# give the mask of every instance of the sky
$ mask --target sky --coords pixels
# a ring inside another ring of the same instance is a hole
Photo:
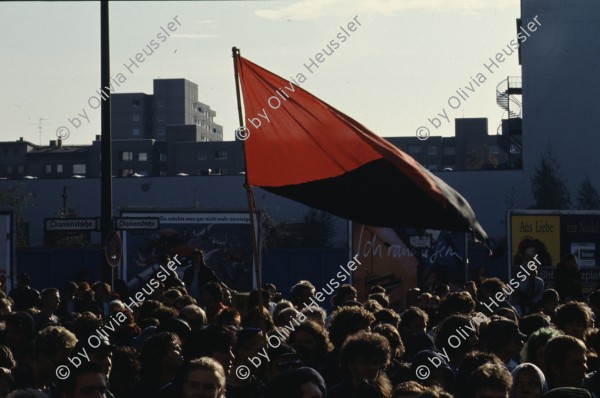
[[[287,79],[302,73],[308,78],[302,87],[361,123],[380,136],[413,136],[419,127],[426,126],[432,135],[454,136],[454,117],[488,117],[488,134],[496,134],[503,112],[495,102],[496,85],[508,76],[521,76],[516,52],[491,72],[484,66],[516,36],[516,19],[521,15],[517,0],[301,0],[284,1],[110,2],[111,74],[115,80],[113,87],[115,93],[140,92],[151,94],[153,78],[185,78],[199,85],[199,101],[209,105],[217,114],[214,121],[224,127],[224,140],[233,140],[238,121],[231,47],[240,47],[242,56]],[[0,2],[0,141],[14,141],[21,137],[33,143],[46,145],[56,138],[56,129],[69,128],[69,136],[64,145],[89,144],[100,131],[100,110],[95,99],[100,88],[100,7],[98,2]],[[339,47],[310,73],[304,66],[354,20],[360,23]],[[154,51],[135,66],[130,63],[153,40]],[[458,89],[468,94],[468,98],[450,101]],[[478,86],[471,82],[482,72],[487,80]],[[162,41],[157,37],[163,28],[171,34]],[[440,123],[430,122],[436,116]]]

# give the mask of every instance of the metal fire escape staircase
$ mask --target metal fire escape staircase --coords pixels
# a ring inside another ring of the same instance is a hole
[[[522,106],[521,101],[516,97],[522,95],[522,82],[520,77],[508,77],[498,84],[496,90],[496,102],[508,115],[507,119],[503,119],[499,129],[502,129],[502,133],[499,137],[499,143],[509,156],[509,168],[518,168],[522,167],[522,131],[521,126]]]

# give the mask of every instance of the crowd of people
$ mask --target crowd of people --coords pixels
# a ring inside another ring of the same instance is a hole
[[[481,278],[467,282],[462,290],[452,292],[448,285],[437,285],[430,293],[414,288],[407,292],[402,308],[391,308],[387,290],[380,285],[370,286],[367,299],[359,301],[355,287],[345,283],[325,299],[308,280],[298,281],[286,295],[270,283],[244,297],[226,286],[205,263],[202,251],[195,251],[181,281],[174,271],[161,274],[139,292],[113,292],[106,282],[70,282],[61,290],[47,287],[39,292],[30,286],[27,275],[19,275],[17,285],[6,295],[0,293],[1,330],[0,337],[0,397],[233,398],[387,398],[431,397],[486,398],[600,397],[600,334],[593,321],[600,315],[600,290],[585,297],[563,297],[532,272],[516,289],[497,278]],[[320,305],[330,299],[329,313]]]

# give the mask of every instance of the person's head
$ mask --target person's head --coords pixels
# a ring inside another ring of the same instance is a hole
[[[297,369],[286,371],[275,376],[268,382],[265,398],[279,398],[283,397],[294,398],[324,398],[327,396],[325,383],[321,375],[313,369],[308,367],[302,367]]]
[[[348,284],[342,284],[336,291],[331,298],[331,304],[334,309],[339,307],[347,301],[353,301],[357,299],[357,290],[352,285]]]
[[[390,362],[390,348],[387,340],[379,334],[362,331],[347,338],[340,351],[339,362],[343,370],[347,372],[355,385],[364,380],[368,382],[375,382],[379,380],[387,380],[384,372]]]
[[[592,313],[590,308],[586,304],[575,301],[570,302],[562,305],[557,308],[555,318],[555,325],[566,334],[582,340],[584,339],[586,330],[591,326]]]
[[[187,322],[190,326],[192,330],[199,329],[207,324],[207,320],[206,315],[203,309],[196,305],[191,304],[182,308],[179,313],[179,317]]]
[[[168,372],[171,373],[170,378],[172,378],[182,365],[182,354],[181,341],[176,334],[169,332],[160,332],[149,337],[143,344],[141,354],[141,378],[142,382],[150,382],[155,383],[162,373]],[[166,384],[169,380],[159,380]]]
[[[205,259],[203,251],[199,249],[195,249],[192,253],[190,257],[192,262],[194,266],[195,267],[199,268],[200,267],[206,266]]]
[[[60,294],[58,289],[54,288],[48,288],[41,291],[41,309],[53,312],[57,310],[59,306],[60,302]]]
[[[479,291],[479,295],[480,301],[485,302],[489,301],[490,298],[496,298],[496,293],[500,292],[504,295],[508,289],[503,281],[496,277],[493,278],[487,278],[482,281]]]
[[[500,366],[504,366],[503,361],[494,354],[480,351],[472,351],[466,354],[457,372],[455,380],[455,395],[462,397],[466,395],[468,385],[467,381],[472,372],[481,366],[487,364],[494,364]]]
[[[35,338],[34,343],[34,354],[35,362],[45,369],[53,372],[58,366],[67,362],[69,355],[77,343],[77,338],[72,332],[61,326],[48,326],[40,331]]]
[[[223,301],[223,292],[221,284],[217,282],[208,282],[202,286],[201,291],[202,298],[203,302],[207,305],[212,305]]]
[[[259,293],[262,301],[262,304],[265,308],[269,308],[270,295],[268,291],[264,289],[259,290],[255,289],[250,292],[247,302],[247,309],[251,309],[259,305]]]
[[[277,346],[270,345],[266,353],[270,360],[264,365],[264,378],[268,382],[279,374],[290,370],[297,369],[305,365],[296,351],[290,345],[280,342],[281,340],[274,334],[270,336],[269,341],[273,341],[272,339],[278,339]]]
[[[323,327],[325,327],[327,314],[324,308],[318,307],[302,308],[301,313],[305,315],[307,319],[311,320],[319,324]]]
[[[255,307],[247,313],[245,317],[242,320],[241,326],[246,328],[247,327],[257,328],[262,329],[266,333],[274,329],[275,326],[272,318],[269,312],[265,307],[261,308]]]
[[[475,302],[471,296],[465,291],[449,293],[441,303],[438,309],[438,313],[437,318],[441,321],[454,314],[470,315],[475,309]]]
[[[543,292],[541,301],[542,307],[546,310],[551,310],[551,311],[555,310],[558,305],[559,305],[560,299],[559,293],[556,290],[552,289],[547,289]]]
[[[510,373],[503,365],[491,364],[486,364],[479,367],[471,373],[467,380],[467,398],[507,398],[512,384],[512,378]]]
[[[187,365],[183,373],[182,384],[182,398],[219,398],[225,395],[226,381],[226,376],[223,368],[219,362],[209,357],[203,357],[193,360]]]
[[[239,328],[241,324],[241,314],[236,308],[232,307],[227,307],[220,312],[215,319],[215,324],[230,327]]]
[[[390,346],[390,352],[391,358],[398,358],[403,356],[405,352],[405,348],[399,333],[397,329],[389,324],[384,323],[376,325],[372,330],[373,332],[381,335],[387,339]]]
[[[94,293],[95,298],[98,300],[107,301],[109,300],[112,293],[112,290],[109,284],[105,282],[98,281],[94,283],[93,283],[92,287],[91,287]]]
[[[118,397],[125,397],[130,395],[139,381],[141,366],[139,352],[130,346],[117,346],[113,352],[113,369],[110,375],[110,381],[111,391]]]
[[[550,326],[550,322],[549,317],[542,312],[539,312],[527,315],[520,319],[519,323],[519,327],[522,333],[528,336],[530,336],[536,331],[542,328]]]
[[[392,398],[416,398],[422,393],[426,392],[427,388],[419,383],[415,381],[407,381],[399,384],[395,386],[394,392]]]
[[[553,328],[545,327],[534,332],[527,340],[521,352],[520,358],[522,363],[528,362],[534,364],[544,371],[545,371],[544,355],[546,346],[549,340],[562,334],[561,332]]]
[[[371,313],[365,309],[360,307],[343,307],[332,314],[329,330],[330,339],[335,348],[339,349],[347,337],[360,331],[370,331],[370,327],[375,319]]]
[[[396,312],[391,309],[387,308],[383,308],[375,313],[375,325],[382,324],[388,324],[394,327],[394,328],[398,328],[400,321],[400,316]]]
[[[448,353],[451,362],[455,365],[459,365],[465,355],[476,348],[478,341],[478,325],[468,315],[456,314],[448,317],[438,325],[435,335],[435,345],[440,350],[444,350]]]
[[[295,307],[299,309],[303,307],[304,303],[308,303],[311,297],[315,295],[316,290],[313,284],[306,280],[302,280],[291,287],[290,292],[290,300]]]
[[[326,331],[321,325],[313,321],[307,320],[299,325],[289,334],[288,342],[298,353],[306,364],[313,366],[319,366],[327,354],[333,348]]]
[[[17,350],[25,345],[33,338],[34,328],[34,322],[33,318],[29,313],[22,311],[14,313],[8,315],[5,321],[6,325],[6,337],[7,345],[13,350]]]
[[[400,328],[400,332],[404,339],[408,338],[409,336],[413,336],[425,333],[427,332],[427,326],[429,318],[426,312],[421,309],[417,307],[411,307],[404,311],[401,315]]]
[[[194,358],[208,356],[218,361],[223,367],[226,374],[229,374],[235,357],[233,351],[236,341],[236,336],[234,332],[220,325],[208,325],[201,329],[192,331],[183,345],[184,358],[187,364]]]
[[[288,324],[294,319],[298,318],[299,311],[294,308],[285,308],[278,312],[276,316],[273,316],[274,325],[278,327],[282,327]]]
[[[106,398],[107,382],[102,366],[92,362],[86,362],[75,369],[59,388],[61,398]]]
[[[442,300],[446,298],[446,297],[450,292],[450,286],[446,284],[441,284],[436,286],[435,286],[433,290],[433,294],[439,296]]]
[[[495,319],[490,322],[485,329],[486,344],[490,351],[499,356],[503,361],[508,362],[509,358],[517,357],[523,347],[526,336],[520,332],[518,325],[514,322],[506,319]]]
[[[182,294],[179,290],[175,289],[170,289],[163,293],[163,299],[162,301],[165,306],[171,307],[175,308],[175,302],[178,298],[182,296]]]
[[[512,372],[513,383],[510,394],[510,398],[541,398],[543,394],[547,392],[548,388],[544,374],[536,365],[529,363],[523,363],[515,368]]]
[[[566,335],[555,337],[548,341],[544,352],[545,372],[551,388],[562,387],[581,387],[587,370],[586,349],[585,344],[580,340],[574,337]]]
[[[473,300],[477,300],[477,291],[478,293],[477,285],[475,281],[470,280],[465,283],[464,287],[464,291],[465,291],[470,294]]]

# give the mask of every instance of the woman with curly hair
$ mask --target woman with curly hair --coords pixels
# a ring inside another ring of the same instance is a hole
[[[340,364],[347,374],[346,380],[330,389],[329,398],[360,398],[364,397],[377,398],[390,398],[392,394],[392,386],[385,373],[386,369],[390,362],[390,347],[386,338],[376,333],[362,331],[349,337],[344,343],[340,352]]]
[[[300,354],[304,363],[313,368],[318,368],[326,356],[333,348],[333,347],[324,328],[314,321],[308,320],[301,324],[292,331],[288,339],[288,343]]]

